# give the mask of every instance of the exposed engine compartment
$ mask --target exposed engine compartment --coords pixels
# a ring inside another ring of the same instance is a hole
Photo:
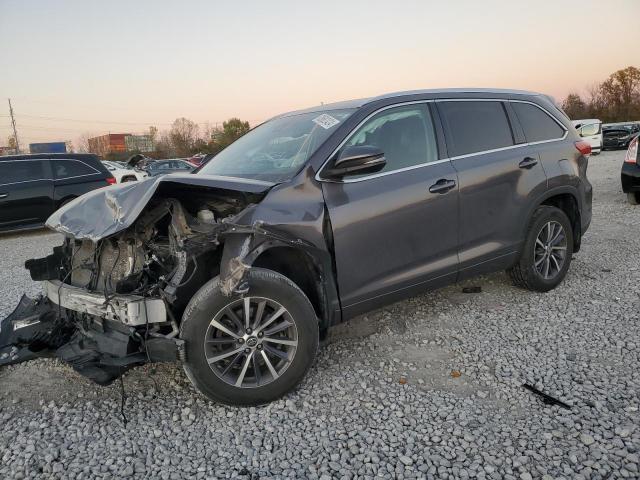
[[[12,349],[0,353],[4,362],[38,356],[55,349],[53,354],[72,365],[76,370],[100,384],[110,383],[129,368],[150,361],[185,360],[182,342],[178,337],[180,317],[189,300],[198,288],[219,273],[221,249],[225,233],[237,229],[233,218],[260,199],[262,195],[200,188],[186,185],[157,192],[131,225],[115,234],[94,241],[88,238],[78,239],[68,235],[61,246],[55,248],[52,254],[44,258],[26,261],[33,279],[44,282],[45,296],[31,302],[26,296],[11,317],[16,318],[31,315],[33,320],[24,324],[33,328],[14,334],[6,331],[1,334],[15,336]],[[22,342],[27,347],[26,351],[16,348]],[[29,334],[29,338],[20,339],[20,333]]]

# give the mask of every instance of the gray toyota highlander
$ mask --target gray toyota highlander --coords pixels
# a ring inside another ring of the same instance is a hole
[[[48,257],[25,262],[33,280],[43,282],[43,295],[32,300],[24,295],[14,312],[0,323],[0,366],[40,357],[58,357],[99,384],[109,384],[128,369],[150,362],[180,362],[196,388],[210,399],[232,405],[254,405],[271,401],[293,390],[313,364],[320,343],[331,326],[392,302],[483,273],[506,270],[516,286],[543,293],[560,285],[591,221],[592,188],[586,176],[590,146],[577,135],[566,115],[545,95],[521,91],[459,89],[410,91],[310,108],[277,116],[250,131],[193,174],[175,174],[99,189],[74,200],[48,218],[47,226],[65,237]]]

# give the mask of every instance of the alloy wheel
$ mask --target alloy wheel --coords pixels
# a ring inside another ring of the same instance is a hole
[[[539,274],[546,280],[553,279],[562,269],[565,263],[567,248],[567,238],[564,229],[560,223],[556,221],[548,221],[541,229],[536,238],[534,249],[534,267]]]
[[[292,317],[285,307],[271,299],[260,297],[244,297],[229,304],[219,311],[211,321],[205,335],[204,348],[206,359],[213,373],[227,384],[242,388],[250,388],[261,387],[279,378],[290,365],[295,355],[298,343],[298,332]]]

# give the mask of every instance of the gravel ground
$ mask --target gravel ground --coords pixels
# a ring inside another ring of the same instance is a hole
[[[481,293],[466,294],[456,285],[378,310],[332,330],[331,341],[298,391],[263,408],[236,409],[215,405],[196,394],[177,365],[161,365],[132,371],[124,377],[126,426],[120,411],[120,383],[104,388],[94,386],[57,361],[42,360],[0,370],[0,478],[264,478],[268,477],[317,478],[388,477],[421,478],[639,478],[640,443],[640,314],[638,240],[640,236],[640,208],[627,205],[620,189],[619,172],[624,152],[607,152],[592,158],[589,173],[595,190],[593,223],[563,285],[548,294],[537,294],[513,288],[502,273],[464,283],[483,287]],[[46,254],[58,240],[57,235],[40,233],[0,238],[0,267],[3,272],[1,315],[8,313],[24,290],[37,291],[21,266],[25,259]],[[572,406],[568,409],[544,404],[539,397],[521,388],[525,381]]]

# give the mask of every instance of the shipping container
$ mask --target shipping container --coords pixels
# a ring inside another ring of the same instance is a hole
[[[97,154],[103,157],[111,153],[122,153],[128,151],[126,150],[125,137],[131,134],[127,133],[121,134],[106,134],[101,136],[88,139],[89,147],[90,152]]]
[[[50,153],[67,153],[66,146],[66,142],[47,142],[45,143],[33,143],[29,144],[29,150],[31,154]]]

